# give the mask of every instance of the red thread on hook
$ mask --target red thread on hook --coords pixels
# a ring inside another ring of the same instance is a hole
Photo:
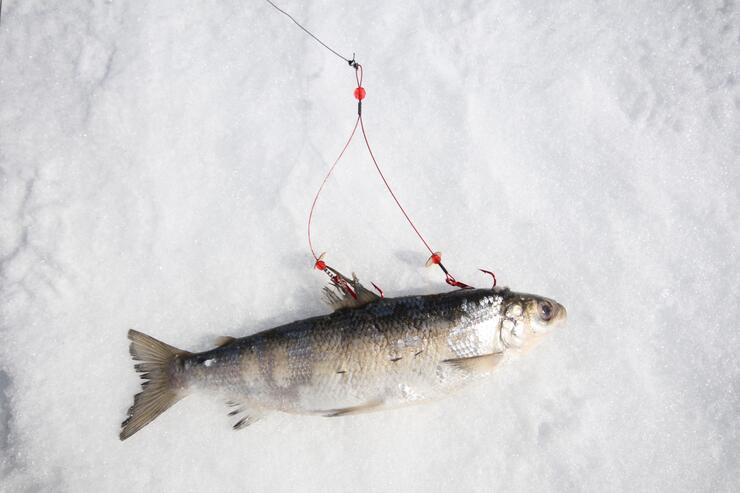
[[[446,283],[452,286],[457,287],[461,289],[472,289],[472,286],[470,286],[466,284],[456,280],[453,276],[448,273],[446,273],[446,280],[445,278]]]
[[[334,284],[342,289],[353,298],[357,300],[357,295],[350,285],[344,277],[337,273],[333,274],[331,272],[327,272],[329,275],[331,280]]]
[[[373,282],[370,283],[373,285],[373,286],[378,292],[380,296],[380,298],[384,298],[384,293],[382,289]]]

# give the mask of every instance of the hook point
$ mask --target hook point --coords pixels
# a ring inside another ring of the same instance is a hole
[[[493,279],[493,284],[491,288],[492,289],[496,287],[497,283],[496,275],[492,272],[484,269],[478,269],[482,272],[486,274],[489,274]]]

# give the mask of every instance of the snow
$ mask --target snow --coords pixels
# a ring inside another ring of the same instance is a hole
[[[241,431],[232,432],[224,403],[189,396],[127,442],[118,441],[118,429],[138,385],[127,350],[126,330],[136,328],[181,348],[203,351],[220,335],[240,336],[328,310],[319,301],[324,278],[312,269],[305,238],[306,215],[315,190],[350,132],[355,113],[353,71],[263,2],[4,1],[0,31],[0,491],[115,491],[732,491],[740,481],[740,340],[740,264],[740,22],[734,1],[596,2],[283,2],[279,3],[343,54],[354,51],[366,70],[363,115],[377,157],[410,214],[459,280],[483,286],[491,281],[476,268],[494,269],[502,285],[555,298],[568,308],[568,326],[479,385],[445,401],[388,412],[332,419],[274,415]],[[331,264],[378,284],[390,295],[448,290],[438,270],[422,268],[427,255],[383,188],[358,140],[330,182],[317,210],[315,242]]]

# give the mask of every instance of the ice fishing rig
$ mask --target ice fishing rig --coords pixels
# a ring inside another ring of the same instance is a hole
[[[307,233],[309,247],[314,260],[314,268],[327,274],[332,284],[346,295],[356,300],[364,293],[359,292],[363,289],[355,277],[351,280],[332,267],[324,260],[325,252],[317,255],[313,245],[311,230],[313,216],[319,198],[329,178],[340,161],[353,139],[359,126],[366,147],[370,157],[384,185],[408,223],[430,254],[425,266],[437,265],[442,271],[445,276],[445,282],[451,286],[463,289],[469,289],[473,287],[457,280],[442,263],[442,253],[433,249],[416,226],[394,192],[382,170],[374,154],[369,141],[362,116],[362,105],[367,93],[362,84],[363,78],[363,66],[355,60],[355,54],[351,59],[342,55],[325,43],[300,23],[292,16],[270,0],[264,0],[275,9],[286,16],[302,30],[323,47],[348,64],[355,73],[356,86],[353,92],[354,97],[357,101],[357,115],[352,130],[341,151],[324,177],[313,199],[308,216]],[[493,280],[493,287],[497,286],[495,273],[482,269],[478,269],[482,272],[491,275]],[[373,282],[373,286],[379,293],[383,298],[383,291]]]

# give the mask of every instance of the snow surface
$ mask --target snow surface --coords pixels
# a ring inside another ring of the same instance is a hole
[[[203,350],[220,334],[239,336],[326,311],[318,296],[325,279],[311,268],[304,230],[312,195],[351,128],[355,112],[352,71],[262,1],[4,1],[0,33],[0,491],[732,491],[740,481],[740,308],[740,18],[735,1],[626,1],[280,2],[338,50],[356,56],[366,66],[364,116],[377,156],[419,226],[460,280],[487,285],[477,267],[494,269],[505,286],[555,297],[569,308],[569,326],[480,385],[442,402],[382,413],[334,419],[273,415],[241,432],[232,432],[224,404],[190,396],[127,442],[118,441],[117,431],[139,383],[128,355],[126,331],[135,327],[184,349]],[[438,270],[422,268],[427,255],[384,191],[358,140],[331,182],[316,214],[316,243],[333,265],[377,283],[390,295],[446,290]]]

